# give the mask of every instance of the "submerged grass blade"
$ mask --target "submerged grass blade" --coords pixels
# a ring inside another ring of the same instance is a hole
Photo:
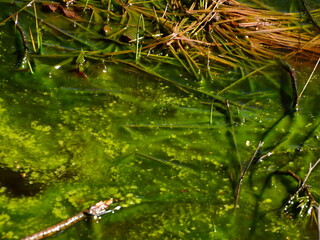
[[[25,5],[16,12],[12,14],[6,18],[1,22],[0,23],[0,27],[2,24],[6,24],[5,23],[16,15],[20,13],[22,11],[31,6],[32,6],[32,4],[36,1],[34,0],[31,1]]]
[[[188,167],[181,164],[172,162],[168,160],[162,159],[147,155],[140,153],[136,153],[137,155],[145,158],[148,159],[158,162],[165,165],[169,166],[173,168],[188,168]]]
[[[35,43],[34,38],[32,32],[32,31],[29,27],[29,33],[32,46],[34,52],[36,52],[37,49]]]
[[[260,148],[263,146],[264,142],[259,142],[259,143],[254,153],[245,169],[243,170],[239,179],[238,182],[236,190],[234,206],[234,208],[235,210],[238,206],[239,196],[240,198],[241,185],[246,174],[248,170],[252,164],[256,157]]]
[[[184,62],[179,56],[175,50],[170,44],[169,47],[169,48],[174,57],[178,60],[185,69],[187,71],[191,74],[192,74],[192,73],[185,63]]]
[[[141,52],[142,46],[141,41],[143,40],[145,31],[145,25],[144,18],[142,14],[141,13],[138,22],[136,36],[136,43],[135,56],[135,60],[137,61],[139,60],[141,56]],[[142,28],[142,32],[141,30]]]
[[[95,49],[94,45],[93,45],[89,43],[85,40],[78,37],[63,29],[58,27],[55,25],[38,16],[37,15],[38,22],[40,19],[40,21],[54,30],[55,30],[66,36],[71,38],[84,45],[89,47],[94,50]],[[26,9],[25,11],[31,15],[35,17],[36,17],[35,13]],[[41,44],[41,40],[40,42],[37,44]],[[41,34],[38,35],[41,36]],[[40,31],[39,32],[40,34]]]
[[[229,89],[233,87],[249,77],[272,65],[273,64],[267,64],[253,71],[241,78],[231,84],[218,92],[217,94],[219,95]]]
[[[33,6],[35,19],[37,39],[37,50],[36,48],[35,52],[41,53],[42,49],[42,37],[41,32],[39,26],[38,20],[38,16],[35,2],[34,1]]]
[[[188,64],[191,69],[194,76],[198,79],[199,77],[200,69],[196,62],[193,59],[189,54],[183,47],[184,46],[182,46],[180,41],[178,41],[178,45],[180,49],[184,55],[186,60],[187,60]]]

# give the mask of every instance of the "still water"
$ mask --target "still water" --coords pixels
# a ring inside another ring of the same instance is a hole
[[[112,207],[121,206],[120,210],[103,216],[99,219],[87,219],[51,239],[311,239],[317,236],[317,226],[312,214],[317,213],[311,204],[319,200],[319,170],[315,168],[307,182],[311,187],[309,192],[302,191],[298,197],[289,202],[290,196],[295,193],[299,186],[298,178],[305,179],[310,164],[314,164],[319,157],[319,73],[314,75],[310,84],[299,102],[299,110],[288,112],[292,99],[291,78],[276,61],[266,63],[262,71],[240,82],[221,94],[216,94],[242,77],[238,70],[228,67],[214,75],[196,79],[182,67],[167,60],[160,60],[146,56],[141,58],[137,67],[132,62],[110,58],[81,57],[81,51],[75,55],[76,44],[70,44],[75,48],[70,50],[68,41],[64,50],[48,47],[60,42],[63,37],[57,33],[56,38],[44,36],[44,46],[42,57],[34,56],[33,61],[22,68],[18,63],[21,46],[21,35],[14,27],[14,23],[9,21],[0,28],[0,196],[0,232],[3,239],[19,239],[63,220],[101,200],[116,199]],[[302,89],[315,65],[300,65],[296,68],[298,91]],[[22,8],[27,3],[1,4],[6,10],[6,14],[1,14],[2,18]],[[31,12],[22,11],[20,15],[33,24]],[[39,8],[39,14],[49,14],[48,22],[55,16],[53,12],[41,12]],[[43,36],[48,31],[48,24],[42,28]],[[240,178],[242,188],[236,195]]]

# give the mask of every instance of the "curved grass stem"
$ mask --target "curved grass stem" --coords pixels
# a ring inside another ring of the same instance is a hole
[[[310,82],[315,72],[315,71],[317,68],[320,62],[320,56],[318,60],[316,63],[314,68],[313,69],[313,70],[310,75],[306,83],[300,93],[297,99],[297,105],[302,96],[306,88]]]
[[[234,206],[234,210],[237,206],[238,208],[238,203],[240,195],[241,187],[242,182],[248,170],[255,159],[258,153],[259,149],[263,146],[264,142],[259,142],[259,143],[253,155],[245,169],[243,170],[239,179],[238,182],[236,190]]]

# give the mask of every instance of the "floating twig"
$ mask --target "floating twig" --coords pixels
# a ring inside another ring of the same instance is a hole
[[[284,208],[286,210],[289,204],[291,204],[293,201],[299,194],[302,190],[307,190],[307,194],[309,199],[312,205],[315,202],[309,190],[308,191],[309,186],[306,183],[312,172],[315,168],[320,162],[320,158],[319,158],[314,165],[310,164],[308,173],[307,174],[303,181],[301,181],[297,175],[293,174],[291,173],[293,172],[289,172],[299,183],[299,187],[293,195],[292,195],[287,203]]]
[[[306,88],[311,80],[312,76],[313,78],[314,73],[317,68],[320,61],[320,56],[316,64],[315,65],[315,66],[308,79],[302,90],[299,95],[297,99],[297,105]]]
[[[96,218],[104,214],[111,212],[120,208],[120,206],[112,210],[107,210],[110,205],[111,205],[113,201],[112,197],[110,200],[104,201],[97,202],[97,203],[84,210],[65,220],[59,223],[26,237],[20,240],[32,240],[43,239],[53,235],[65,229],[66,229],[92,215],[95,219]]]

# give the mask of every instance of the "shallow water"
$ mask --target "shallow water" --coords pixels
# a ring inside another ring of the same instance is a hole
[[[210,79],[196,79],[182,68],[146,57],[140,60],[140,69],[129,64],[107,58],[103,61],[87,58],[84,67],[87,78],[73,69],[75,59],[61,54],[57,57],[34,57],[34,73],[19,70],[17,66],[17,47],[13,24],[8,23],[0,27],[0,85],[1,89],[0,102],[0,175],[1,194],[0,199],[0,232],[4,239],[19,239],[69,217],[98,201],[113,197],[122,209],[112,214],[105,214],[101,219],[84,221],[56,236],[52,239],[271,239],[313,239],[317,234],[316,223],[307,215],[308,209],[297,208],[297,201],[306,208],[310,207],[305,192],[291,206],[288,202],[290,195],[296,191],[299,183],[285,171],[290,170],[303,179],[307,174],[310,163],[315,163],[319,156],[319,97],[318,88],[319,73],[315,75],[299,103],[299,111],[288,114],[288,104],[291,100],[290,80],[277,64],[267,65],[262,74],[254,75],[220,95],[216,93],[241,77],[241,73],[229,68]],[[243,179],[237,207],[234,211],[236,187],[241,174],[249,163],[260,141],[265,142],[255,155],[256,159]],[[315,168],[307,182],[316,201],[320,190],[318,183],[319,170]],[[297,68],[299,80],[297,89],[301,90],[312,70],[313,66]],[[4,3],[8,13],[21,8],[21,4],[17,2],[14,6]],[[44,56],[59,50],[44,47]],[[61,36],[57,36],[58,40],[49,38],[48,42],[59,43]],[[152,69],[159,77],[151,74],[141,69]],[[22,13],[21,17],[30,17],[30,13]],[[289,208],[286,215],[283,209],[287,204]]]

